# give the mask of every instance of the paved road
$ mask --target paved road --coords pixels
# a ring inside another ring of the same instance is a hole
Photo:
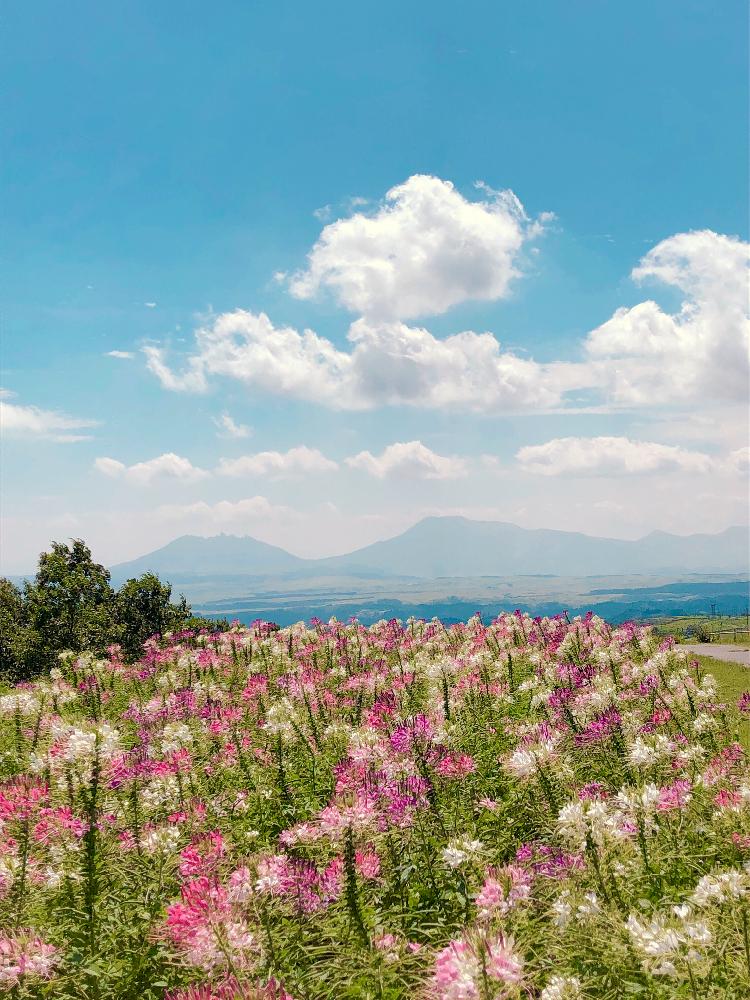
[[[728,644],[714,643],[698,643],[696,644],[680,644],[676,648],[684,651],[713,657],[720,660],[738,663],[750,668],[750,650]]]

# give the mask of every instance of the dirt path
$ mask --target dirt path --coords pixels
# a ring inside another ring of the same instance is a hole
[[[696,644],[680,644],[677,648],[684,651],[713,657],[719,660],[738,663],[750,669],[750,650],[728,644],[714,643],[698,643]]]

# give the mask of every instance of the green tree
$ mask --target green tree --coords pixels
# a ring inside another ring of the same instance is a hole
[[[191,609],[183,596],[177,604],[171,602],[172,589],[170,583],[162,583],[155,574],[148,573],[137,579],[129,579],[120,588],[115,599],[114,622],[119,634],[119,641],[128,655],[139,656],[144,641],[153,635],[178,630],[186,625],[192,614]]]
[[[39,637],[28,623],[25,597],[21,590],[6,578],[0,578],[0,674],[13,682],[28,677],[29,667],[39,643]]]
[[[70,546],[57,542],[52,542],[52,551],[41,553],[34,583],[25,585],[25,598],[27,621],[39,638],[40,646],[39,653],[49,667],[58,652],[67,649],[77,652],[87,649],[99,652],[118,637],[113,632],[114,593],[110,585],[110,575],[107,569],[93,560],[90,550],[81,539],[74,539]]]
[[[0,577],[0,672],[12,681],[23,680],[50,669],[62,650],[103,652],[110,644],[119,643],[130,658],[141,656],[143,642],[152,635],[186,629],[193,630],[227,628],[227,621],[216,622],[195,616],[184,597],[173,604],[171,585],[150,574],[126,581],[116,593],[111,586],[109,570],[94,561],[90,550],[81,539],[75,539],[68,545],[53,541],[51,551],[40,554],[37,573],[33,582],[26,582],[22,591],[9,580]]]

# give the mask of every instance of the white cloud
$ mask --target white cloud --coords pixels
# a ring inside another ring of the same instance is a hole
[[[318,450],[299,445],[285,452],[267,451],[232,459],[221,459],[217,470],[219,474],[235,477],[250,476],[262,476],[274,478],[337,470],[337,463],[329,459]]]
[[[724,464],[725,469],[728,473],[746,477],[750,471],[750,447],[746,446],[732,451],[727,457]]]
[[[639,474],[673,470],[703,474],[713,468],[713,459],[704,453],[652,442],[635,441],[625,437],[590,437],[569,437],[554,439],[543,444],[523,447],[517,453],[516,458],[525,471],[548,476],[567,475],[618,475]]]
[[[164,353],[163,349],[150,345],[142,348],[147,360],[147,367],[159,380],[164,388],[173,391],[181,391],[202,392],[206,391],[207,386],[202,369],[198,366],[191,365],[187,372],[180,375],[175,375],[164,362]]]
[[[149,302],[144,302],[144,306],[147,308],[152,309],[156,308],[157,304],[158,303],[151,301],[147,301]]]
[[[255,389],[307,400],[340,410],[362,410],[384,405],[408,405],[432,408],[451,407],[475,411],[549,407],[560,404],[564,391],[580,380],[579,365],[543,365],[503,350],[491,333],[464,332],[439,340],[428,331],[398,322],[376,323],[361,319],[352,324],[348,336],[352,349],[342,350],[310,330],[275,327],[267,315],[238,310],[218,316],[212,325],[196,330],[196,350],[180,374],[167,367],[162,350],[152,347],[145,348],[148,366],[167,390],[206,392],[210,375],[234,378]]]
[[[247,527],[247,522],[296,519],[303,515],[288,506],[272,504],[266,497],[259,495],[234,502],[225,500],[211,504],[205,501],[182,505],[163,505],[157,508],[156,515],[157,519],[168,522],[187,521],[205,528],[225,528],[230,526],[236,529]]]
[[[442,456],[432,451],[419,440],[392,444],[385,448],[381,455],[375,457],[370,451],[363,451],[355,456],[346,459],[346,464],[353,468],[360,469],[377,478],[418,479],[453,479],[467,476],[467,464],[464,459],[454,456]]]
[[[679,287],[685,296],[681,309],[672,316],[650,300],[617,312],[581,342],[583,361],[542,363],[503,348],[491,333],[462,332],[439,339],[426,329],[391,319],[364,317],[352,322],[343,348],[312,331],[275,326],[266,314],[238,310],[220,315],[196,331],[194,349],[179,372],[171,368],[161,347],[146,346],[147,365],[165,388],[174,391],[206,392],[213,376],[233,378],[256,390],[308,401],[339,410],[365,410],[387,405],[489,412],[549,411],[597,413],[607,408],[713,405],[746,399],[750,375],[750,323],[747,316],[747,243],[709,232],[678,234],[657,245],[632,272],[636,279],[652,278]]]
[[[519,274],[519,254],[524,243],[539,232],[540,223],[530,223],[518,198],[510,191],[495,192],[482,185],[483,200],[469,202],[450,183],[433,176],[415,175],[390,190],[374,215],[359,213],[326,226],[308,256],[308,268],[292,277],[289,291],[299,299],[310,299],[323,288],[331,290],[341,305],[364,316],[392,319],[441,314],[452,306],[468,300],[492,301],[508,296],[510,283]]]
[[[332,213],[332,207],[329,203],[314,210],[312,214],[319,221],[325,223],[330,220]]]
[[[294,329],[274,327],[267,315],[238,311],[218,315],[211,326],[199,328],[196,332],[197,353],[189,358],[186,370],[181,374],[174,374],[165,364],[163,351],[154,347],[144,348],[149,369],[159,378],[165,388],[177,391],[206,392],[208,374],[221,375],[235,378],[251,386],[280,394],[321,401],[333,401],[350,364],[349,356],[337,350],[331,342],[309,330],[299,333]]]
[[[106,356],[121,360],[131,360],[135,357],[134,353],[127,351],[115,350],[111,350],[113,351],[106,352]]]
[[[72,432],[96,426],[98,421],[73,417],[63,413],[47,410],[31,405],[21,405],[9,401],[16,394],[4,389],[0,389],[0,430],[4,436],[44,439],[65,443],[75,442],[88,439],[91,435],[84,435]]]
[[[247,425],[237,423],[226,411],[221,417],[212,419],[221,432],[217,436],[234,439],[243,439],[252,435],[252,428]]]
[[[142,485],[146,485],[159,478],[177,479],[186,482],[194,482],[204,479],[210,475],[207,471],[196,467],[187,459],[173,453],[166,453],[153,459],[128,466],[121,462],[108,457],[97,458],[94,463],[96,469],[110,478],[121,478]]]
[[[617,404],[634,405],[736,399],[746,399],[750,380],[750,320],[748,316],[748,266],[750,246],[736,239],[708,231],[681,233],[662,241],[645,256],[631,275],[637,280],[653,279],[677,288],[686,295],[678,313],[665,313],[654,301],[645,301],[631,308],[619,308],[609,320],[589,334],[584,345],[599,380]]]
[[[499,343],[491,333],[462,332],[440,340],[425,329],[410,327],[402,323],[374,324],[362,319],[352,324],[348,339],[355,345],[351,355],[352,368],[349,397],[371,407],[384,404],[411,405],[434,408],[451,407],[472,410],[496,410],[552,406],[560,401],[564,384],[554,366],[543,366],[510,352],[502,351]]]

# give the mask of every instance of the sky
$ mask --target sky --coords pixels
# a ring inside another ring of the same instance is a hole
[[[142,554],[182,534],[249,534],[306,556],[337,554],[397,533],[427,515],[451,514],[631,539],[653,531],[714,532],[748,521],[748,66],[746,5],[738,0],[579,0],[362,2],[72,3],[39,2],[6,10],[4,21],[4,314],[0,355],[2,458],[2,572],[28,573],[50,541],[82,536],[106,565]]]

